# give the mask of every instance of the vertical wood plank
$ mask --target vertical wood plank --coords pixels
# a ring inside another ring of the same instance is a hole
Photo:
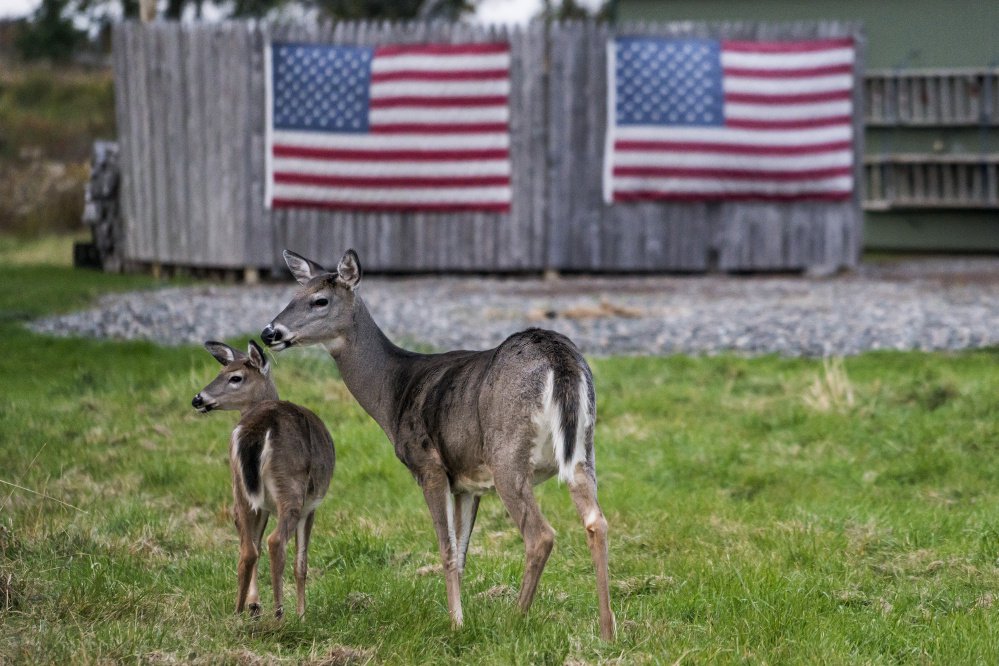
[[[121,172],[119,188],[121,205],[120,216],[122,248],[120,248],[126,258],[136,257],[136,244],[137,208],[136,197],[139,189],[136,177],[137,156],[136,152],[135,119],[133,107],[136,97],[129,58],[128,24],[120,23],[112,26],[112,58],[115,86],[115,109],[119,148],[119,161]]]

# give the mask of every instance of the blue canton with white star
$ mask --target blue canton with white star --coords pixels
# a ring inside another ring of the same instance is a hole
[[[716,40],[696,39],[663,39],[635,37],[615,40],[616,108],[617,125],[720,126],[724,124],[722,73],[719,44]]]
[[[272,49],[273,105],[273,121],[275,129],[338,132],[366,132],[368,128],[368,109],[373,48],[365,47],[301,45],[297,44],[273,44]]]

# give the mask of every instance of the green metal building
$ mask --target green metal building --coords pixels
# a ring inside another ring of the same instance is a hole
[[[617,0],[611,7],[613,17],[621,24],[636,20],[671,21],[718,21],[751,20],[777,22],[831,19],[863,21],[867,37],[865,64],[865,245],[866,249],[999,252],[999,0],[839,0],[833,3],[786,0]]]

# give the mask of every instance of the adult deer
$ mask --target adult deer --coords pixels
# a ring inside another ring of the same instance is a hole
[[[296,537],[296,558],[294,564],[298,616],[304,616],[308,549],[316,508],[325,496],[334,470],[335,456],[332,438],[321,420],[311,411],[289,402],[280,401],[271,377],[269,362],[259,346],[251,340],[246,355],[221,342],[208,341],[204,346],[224,367],[217,377],[193,398],[192,406],[203,413],[216,409],[241,411],[241,418],[230,438],[230,460],[234,501],[233,516],[240,535],[240,550],[236,612],[241,613],[248,602],[251,614],[257,616],[261,611],[257,581],[257,564],[262,536],[271,512],[277,515],[278,526],[267,539],[271,567],[275,614],[282,618],[282,584],[287,544],[292,534]]]
[[[526,542],[526,564],[518,602],[521,611],[529,610],[541,574],[554,544],[554,531],[539,510],[531,486],[556,475],[565,481],[584,526],[596,573],[601,636],[610,641],[616,632],[608,588],[607,523],[598,504],[593,445],[596,406],[591,371],[579,351],[568,338],[551,331],[532,329],[512,335],[498,347],[483,351],[455,351],[439,354],[418,354],[393,345],[373,320],[357,290],[363,273],[356,252],[347,250],[334,273],[292,252],[284,251],[285,262],[303,288],[261,334],[261,339],[275,351],[298,345],[322,344],[333,358],[349,391],[387,434],[399,459],[410,469],[421,487],[436,530],[444,567],[449,613],[454,626],[462,625],[460,584],[480,496],[494,487]]]

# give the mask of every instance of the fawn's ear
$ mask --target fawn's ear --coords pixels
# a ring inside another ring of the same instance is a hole
[[[283,255],[286,263],[294,278],[302,285],[307,284],[310,280],[319,275],[330,273],[324,267],[289,250],[285,249]]]
[[[268,358],[261,347],[253,340],[251,339],[248,346],[248,354],[251,364],[258,369],[259,369],[262,374],[267,375],[270,369]]]
[[[337,273],[339,278],[349,289],[354,290],[360,282],[362,274],[361,266],[356,252],[352,249],[348,249],[341,259],[337,267]]]
[[[206,341],[204,344],[205,349],[223,366],[228,365],[244,355],[223,342],[213,341]]]

